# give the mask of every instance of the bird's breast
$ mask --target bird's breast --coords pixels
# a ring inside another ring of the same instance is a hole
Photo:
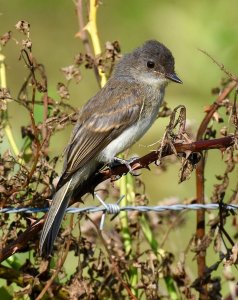
[[[122,152],[131,146],[141,138],[147,131],[151,126],[157,117],[161,101],[158,102],[154,105],[148,107],[144,107],[139,118],[137,122],[136,122],[128,128],[126,129],[116,138],[99,154],[98,159],[99,161],[108,162],[112,161],[114,157],[118,154]]]

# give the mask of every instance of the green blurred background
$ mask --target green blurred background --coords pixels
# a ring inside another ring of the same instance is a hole
[[[203,111],[205,106],[213,102],[215,98],[211,94],[211,88],[218,86],[223,74],[216,65],[197,49],[200,48],[205,50],[235,74],[237,67],[238,37],[238,4],[237,0],[224,1],[224,0],[181,1],[163,0],[104,0],[98,11],[98,26],[102,47],[106,41],[119,40],[123,53],[130,51],[150,38],[160,40],[171,50],[175,57],[177,74],[183,81],[183,85],[172,84],[167,88],[166,99],[172,109],[180,104],[186,105],[188,122],[192,127],[194,134],[204,115]],[[73,1],[65,0],[38,1],[22,0],[0,0],[0,33],[4,34],[8,30],[14,30],[14,25],[20,20],[27,20],[31,25],[31,36],[33,43],[33,52],[38,61],[45,65],[48,76],[50,97],[57,98],[56,87],[58,81],[65,81],[60,69],[73,63],[74,55],[83,50],[81,42],[75,35],[78,30],[78,23]],[[195,196],[195,186],[194,173],[189,181],[178,185],[178,177],[179,163],[169,164],[167,172],[158,172],[158,168],[152,168],[151,172],[143,170],[142,178],[146,183],[146,191],[153,205],[164,198],[173,197],[183,200]],[[13,41],[2,51],[6,56],[8,83],[12,96],[16,96],[27,72],[23,62],[19,61],[19,51]],[[99,90],[92,71],[82,69],[83,79],[78,85],[70,85],[71,98],[70,103],[78,108]],[[146,154],[150,149],[139,145],[149,145],[159,140],[164,132],[168,119],[159,119],[142,140],[133,147],[131,153]],[[216,182],[214,175],[220,174],[224,169],[220,153],[213,150],[209,155],[206,177],[206,196],[211,197],[212,185]],[[27,124],[28,120],[24,110],[14,103],[10,103],[10,112],[13,131],[19,147],[22,143],[19,125],[23,123]],[[69,138],[71,127],[55,136],[50,149],[50,156],[57,155],[62,152]],[[187,235],[187,242],[179,237],[174,247],[182,250],[192,235]],[[190,217],[194,218],[195,214],[191,213]],[[196,229],[191,226],[192,233]],[[62,167],[58,165],[58,172]]]

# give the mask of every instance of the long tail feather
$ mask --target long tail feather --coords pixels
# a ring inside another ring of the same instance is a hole
[[[51,252],[53,247],[54,241],[59,231],[62,220],[65,214],[65,211],[71,198],[72,194],[72,188],[70,188],[70,186],[72,179],[64,185],[55,193],[51,206],[47,215],[41,235],[40,242],[40,255],[42,255],[49,256]]]

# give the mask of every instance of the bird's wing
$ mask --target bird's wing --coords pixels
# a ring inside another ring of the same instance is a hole
[[[94,157],[98,155],[110,142],[116,138],[127,128],[137,121],[140,115],[140,111],[144,100],[139,94],[136,88],[123,89],[118,85],[108,91],[107,89],[103,89],[85,105],[81,113],[78,124],[75,126],[70,143],[66,150],[66,156],[63,174],[58,184],[57,189],[67,182],[76,171],[77,171]]]

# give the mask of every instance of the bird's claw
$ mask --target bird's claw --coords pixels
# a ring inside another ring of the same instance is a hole
[[[135,172],[132,168],[130,164],[137,160],[138,158],[139,157],[134,157],[128,160],[123,159],[116,157],[115,156],[112,162],[111,161],[110,167],[114,167],[120,165],[125,165],[127,168],[130,174],[134,176],[139,176],[139,174],[135,173]]]

